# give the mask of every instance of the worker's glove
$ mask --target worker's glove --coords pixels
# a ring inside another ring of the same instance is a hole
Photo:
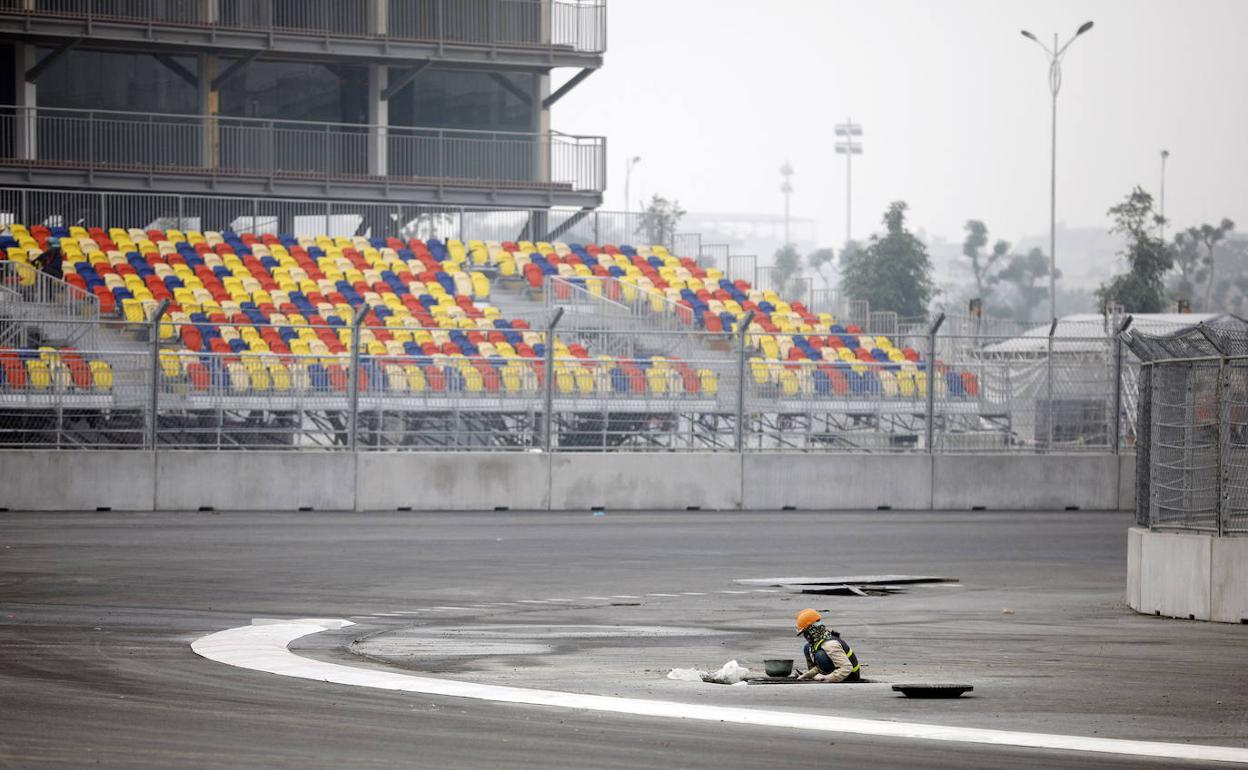
[[[813,666],[799,676],[800,679],[813,679],[817,678],[820,674],[820,670],[816,667]]]

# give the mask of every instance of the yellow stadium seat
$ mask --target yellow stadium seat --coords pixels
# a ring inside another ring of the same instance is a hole
[[[718,393],[718,378],[714,371],[709,369],[702,369],[698,371],[702,394],[713,396]]]
[[[273,364],[268,367],[268,371],[274,390],[281,392],[289,390],[291,383],[291,378],[289,370],[284,366],[280,364]]]
[[[413,364],[410,364],[403,368],[407,379],[408,389],[414,392],[423,392],[426,387],[426,381],[423,372],[420,367]]]
[[[408,390],[408,381],[405,373],[402,367],[397,364],[389,364],[384,367],[389,390],[395,392],[402,392]]]

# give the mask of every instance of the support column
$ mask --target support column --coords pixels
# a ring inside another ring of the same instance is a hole
[[[219,91],[212,85],[218,73],[218,58],[211,54],[200,54],[198,58],[198,75],[197,98],[198,114],[204,117],[201,129],[200,165],[206,168],[214,168],[219,165],[220,149],[219,127],[215,118],[219,113]]]
[[[388,12],[389,0],[368,0],[368,31],[369,35],[384,36],[388,34],[389,27],[388,20]]]
[[[220,23],[220,0],[198,0],[198,15],[201,23],[211,25]]]
[[[38,156],[36,126],[37,84],[27,80],[25,74],[37,64],[37,49],[33,44],[14,43],[14,103],[17,108],[14,120],[14,153],[16,158],[24,160],[35,160]]]
[[[388,100],[385,93],[388,86],[388,66],[371,63],[368,67],[368,121],[369,126],[368,155],[368,171],[371,176],[383,177],[388,175]],[[383,0],[373,0],[373,2],[383,2]]]
[[[548,71],[535,76],[535,81],[533,129],[538,136],[538,145],[535,158],[536,168],[535,181],[549,183],[551,179],[551,130],[550,109],[545,103],[550,94],[550,75]]]

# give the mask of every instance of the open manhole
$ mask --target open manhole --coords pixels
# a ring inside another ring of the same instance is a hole
[[[894,684],[891,689],[902,694],[906,697],[920,699],[955,698],[974,689],[972,685],[962,684]]]

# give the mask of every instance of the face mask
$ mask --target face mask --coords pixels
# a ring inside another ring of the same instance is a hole
[[[803,635],[813,650],[817,650],[823,642],[835,636],[834,632],[819,624],[813,624],[803,631]]]

